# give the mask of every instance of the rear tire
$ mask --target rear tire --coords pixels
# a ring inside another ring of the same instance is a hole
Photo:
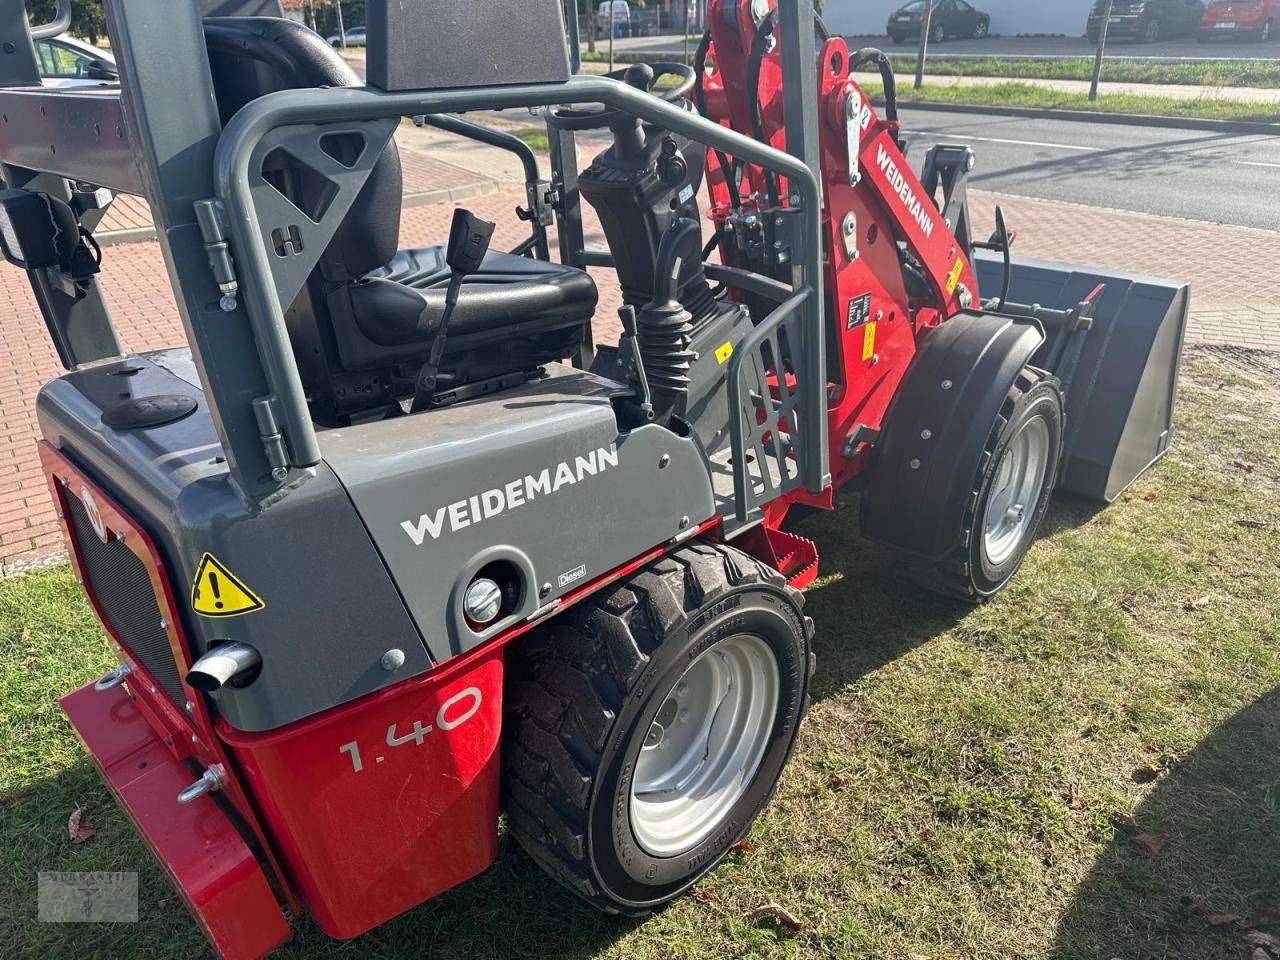
[[[942,43],[947,39],[947,35],[944,25],[938,24],[932,28],[931,35],[931,42],[936,43]]]
[[[1272,20],[1267,20],[1259,34],[1259,42],[1267,42],[1272,39],[1274,29]]]
[[[914,578],[930,590],[976,602],[985,602],[1003,589],[1018,572],[1042,524],[1056,486],[1063,439],[1064,414],[1062,398],[1056,378],[1026,367],[1012,388],[991,431],[973,485],[959,541],[940,561],[908,561]]]
[[[807,686],[813,669],[812,624],[802,613],[803,599],[778,573],[731,547],[691,543],[588,599],[520,644],[508,673],[503,761],[503,801],[512,834],[539,865],[574,893],[604,911],[640,916],[674,899],[720,862],[771,798],[808,705]]]
[[[1158,42],[1161,38],[1161,24],[1159,18],[1152,18],[1147,25],[1143,33],[1143,42],[1149,44]]]
[[[989,31],[989,23],[980,19],[975,26],[972,35],[973,39],[985,39]]]

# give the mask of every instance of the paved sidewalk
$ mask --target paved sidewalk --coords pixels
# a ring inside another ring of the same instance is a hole
[[[1189,341],[1196,344],[1231,344],[1280,351],[1280,240],[1279,234],[971,191],[976,223],[991,223],[994,204],[999,201],[1019,233],[1017,250],[1021,255],[1183,278],[1193,283],[1193,312]],[[35,397],[39,386],[62,372],[23,274],[15,268],[0,264],[0,572],[23,569],[61,550],[60,537],[36,455]],[[158,242],[121,243],[107,250],[102,280],[125,349],[142,352],[180,344],[183,338]],[[519,186],[492,187],[496,191],[475,197],[467,204],[480,215],[499,223],[494,246],[513,246],[526,236],[527,227],[512,214],[526,200]],[[402,221],[402,247],[444,242],[454,204],[445,202],[407,208]],[[617,342],[619,291],[611,272],[593,270],[602,293],[594,327],[597,343]],[[596,223],[588,219],[589,245],[604,246]]]

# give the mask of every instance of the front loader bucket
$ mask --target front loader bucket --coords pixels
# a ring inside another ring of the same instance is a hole
[[[1064,349],[1060,339],[1072,335],[1066,326],[1046,324],[1046,342],[1031,362],[1034,366],[1057,365],[1049,371],[1067,382],[1066,431],[1059,488],[1109,503],[1168,450],[1172,432],[1172,416],[1189,304],[1188,284],[1121,273],[1103,273],[1056,263],[1014,258],[1008,302],[1074,311],[1100,283],[1106,285],[1096,302],[1093,324],[1078,350]],[[999,255],[979,253],[974,264],[984,299],[995,295],[1001,288],[1003,263]]]

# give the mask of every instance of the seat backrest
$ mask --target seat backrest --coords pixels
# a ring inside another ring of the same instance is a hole
[[[206,17],[204,26],[215,95],[224,125],[244,104],[267,94],[289,89],[363,86],[362,81],[336,50],[302,23],[273,17]],[[403,180],[398,150],[393,139],[387,146],[332,241],[321,267],[328,280],[354,280],[390,262],[397,251],[400,227]]]

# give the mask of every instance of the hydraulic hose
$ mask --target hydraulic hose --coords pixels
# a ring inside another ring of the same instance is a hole
[[[776,7],[764,17],[758,27],[753,41],[748,60],[747,73],[747,88],[750,93],[752,129],[753,135],[758,142],[768,144],[764,134],[759,91],[759,84],[763,61],[769,41],[777,23]],[[766,188],[771,208],[780,207],[778,180],[772,172],[764,171]]]
[[[878,67],[884,88],[886,119],[897,123],[898,118],[896,88],[896,81],[890,58],[882,51],[876,48],[867,47],[859,50],[853,55],[850,65],[851,74],[867,63],[875,63]]]
[[[707,112],[703,84],[705,73],[706,61],[712,40],[711,32],[708,28],[702,37],[695,53],[695,74],[694,97],[695,105],[700,115],[706,118]],[[714,152],[728,190],[731,205],[735,210],[741,206],[741,200],[731,163],[726,155],[719,149]]]

